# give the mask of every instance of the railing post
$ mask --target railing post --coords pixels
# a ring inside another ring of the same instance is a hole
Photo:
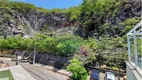
[[[127,39],[128,49],[128,59],[129,63],[131,60],[130,56],[131,58],[131,56],[130,52],[131,54],[130,49],[130,40],[129,35],[127,35]]]
[[[136,35],[136,31],[134,29],[134,48],[135,60],[135,66],[137,70],[138,61],[138,57],[137,50],[137,40]]]

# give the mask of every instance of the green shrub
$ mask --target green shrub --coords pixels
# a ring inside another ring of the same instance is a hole
[[[58,54],[64,56],[70,56],[74,54],[81,46],[84,42],[85,41],[81,38],[76,36],[70,35],[63,35],[65,36],[60,36],[56,38],[56,41],[57,45],[56,46]]]
[[[72,72],[72,79],[75,80],[86,80],[87,78],[87,72],[84,67],[82,61],[81,63],[78,59],[74,58],[71,60],[70,59],[70,64],[67,66],[67,70]]]
[[[9,37],[5,40],[8,41],[8,45],[7,48],[10,49],[17,49],[24,50],[29,49],[33,49],[33,40],[29,38],[23,38],[19,36],[15,36],[13,37]]]
[[[37,46],[37,50],[40,52],[52,52],[52,53],[56,52],[56,46],[55,48],[56,45],[55,40],[56,39],[48,36],[44,39],[38,39],[36,40],[36,44],[35,45]]]
[[[2,38],[0,38],[0,49],[1,51],[4,50],[8,49],[8,45],[9,45],[7,40]]]
[[[74,54],[76,50],[79,46],[78,47],[76,43],[75,45],[73,41],[63,41],[65,42],[61,42],[56,46],[57,48],[58,53],[61,55],[69,56]]]

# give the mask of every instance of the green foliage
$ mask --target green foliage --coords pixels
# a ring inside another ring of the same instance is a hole
[[[84,40],[82,38],[71,35],[66,35],[54,37],[50,37],[42,34],[36,34],[36,36],[34,38],[35,42],[36,41],[35,45],[37,46],[37,50],[40,52],[53,52],[59,54],[57,55],[65,56],[69,56],[73,55],[76,51],[77,50],[79,49],[82,44]]]
[[[81,38],[76,36],[70,35],[66,35],[55,37],[51,37],[41,34],[36,34],[32,39],[30,38],[23,38],[19,36],[10,37],[6,38],[8,39],[0,38],[0,46],[1,50],[6,49],[12,49],[27,50],[27,49],[29,50],[33,50],[34,46],[36,46],[38,52],[46,52],[57,53],[58,55],[65,56],[71,56],[81,47],[84,42],[85,41]]]
[[[8,2],[8,0],[0,0],[0,6],[4,6],[5,5],[6,6]]]
[[[39,12],[48,13],[51,11],[46,9],[45,8],[39,7],[38,7],[35,9]]]
[[[4,50],[8,48],[8,41],[2,38],[0,38],[0,50]]]
[[[76,45],[74,44],[72,43],[74,42],[68,41],[63,41],[65,42],[61,42],[56,46],[57,48],[58,53],[62,53],[62,55],[64,55],[68,54],[68,56],[73,54],[74,53],[76,49]]]
[[[120,23],[124,28],[125,29],[121,29],[123,30],[121,31],[126,33],[133,28],[134,25],[136,25],[136,23],[140,20],[138,19],[134,17],[135,18],[129,18],[124,21]]]
[[[36,7],[33,5],[28,3],[18,2],[10,2],[10,8],[14,9],[18,9],[18,10],[26,13],[27,11],[36,10]]]
[[[19,49],[21,47],[18,45],[20,42],[20,37],[18,36],[14,36],[16,37],[8,37],[8,39],[7,39],[9,43],[9,46],[7,46],[11,49]]]
[[[73,56],[75,52],[76,53],[77,53],[75,57],[79,59],[82,63],[78,63],[81,64],[86,64],[91,63],[98,59],[94,56],[97,54],[103,54],[105,59],[107,60],[103,61],[109,66],[114,66],[118,67],[121,66],[125,67],[125,62],[127,58],[126,50],[127,44],[125,37],[123,38],[117,37],[119,38],[114,38],[110,39],[100,38],[100,40],[95,39],[91,38],[87,39],[89,40],[84,40],[81,38],[76,36],[70,35],[64,35],[55,37],[51,37],[41,34],[36,34],[33,39],[27,38],[23,38],[19,36],[11,37],[6,38],[8,39],[0,38],[0,47],[1,51],[4,50],[11,49],[28,50],[33,50],[33,47],[36,46],[38,52],[46,52],[57,53],[58,55],[65,56]],[[84,48],[85,53],[82,53],[80,50],[81,47],[85,47]],[[138,51],[140,54],[141,49],[141,45],[138,45]],[[78,77],[77,73],[74,73],[73,77]],[[141,40],[138,40],[138,44],[141,44]],[[120,51],[117,51],[117,49],[120,49]],[[106,53],[107,51],[108,53],[108,54]],[[141,56],[141,54],[138,55]],[[83,76],[85,76],[84,74]]]
[[[113,10],[117,8],[121,2],[123,0],[84,0],[81,6],[82,8],[82,12],[86,14],[86,15],[90,15],[90,17],[93,15],[100,17],[103,16],[107,16],[105,14],[109,15],[108,14],[108,12],[113,12]]]
[[[10,0],[0,0],[0,2],[8,2]]]
[[[138,56],[139,58],[142,57],[142,38],[138,38],[140,39],[137,39],[137,44]]]
[[[16,1],[8,0],[1,0],[0,3],[0,9],[1,7],[4,8],[8,8],[12,10],[19,10],[17,11],[22,12],[26,14],[26,12],[30,11],[34,11],[32,10],[44,13],[53,13],[53,12],[58,14],[59,12],[59,14],[64,12],[64,9],[60,9],[56,8],[51,10],[49,10],[39,7],[37,7],[31,4],[17,1],[16,3]]]
[[[126,68],[124,67],[126,67],[126,63],[125,62],[127,59],[127,53],[121,53],[117,54],[113,54],[108,56],[105,56],[106,60],[107,67],[108,66],[112,68],[113,66],[118,67]]]
[[[108,39],[104,39],[102,38],[101,40],[102,44],[101,44],[99,49],[97,53],[100,53],[104,55],[105,61],[108,66],[112,67],[113,66],[120,67],[120,66],[124,68],[127,66],[125,66],[125,62],[128,58],[127,57],[127,52],[126,47],[127,49],[127,43],[125,39],[126,38],[116,37],[118,38]]]
[[[101,16],[105,16],[105,14],[110,15],[113,13],[109,13],[111,14],[107,13],[110,12],[108,11],[113,12],[114,8],[118,6],[119,6],[120,2],[120,0],[97,0],[94,10],[95,12],[94,13]]]
[[[139,20],[138,19],[134,17],[135,18],[130,18],[125,20],[122,24],[125,25],[132,25],[130,26],[136,25],[136,24]]]
[[[142,57],[142,38],[137,38],[136,42],[137,44],[137,48],[138,58]],[[130,38],[130,44],[131,56],[135,56],[134,45],[134,39],[132,38]]]
[[[91,15],[89,14],[94,11],[95,5],[97,0],[83,0],[83,2],[81,6],[81,8],[82,6],[81,11],[87,15]]]
[[[78,19],[79,19],[79,22],[81,22],[84,29],[86,33],[86,35],[92,36],[93,35],[92,33],[94,32],[99,34],[97,36],[99,37],[105,34],[105,35],[110,34],[108,35],[112,36],[111,33],[113,34],[113,31],[111,31],[119,28],[118,26],[116,27],[114,27],[110,28],[111,25],[112,27],[111,21],[110,19],[115,17],[117,13],[120,6],[121,6],[120,4],[125,0],[83,0],[83,3],[79,6],[81,6],[81,14]],[[105,23],[108,22],[111,24],[109,24]],[[109,33],[106,33],[107,32]]]
[[[50,13],[54,13],[59,14],[64,13],[64,9],[54,8],[50,10],[40,7],[38,7],[35,9],[39,12],[48,13],[52,14]]]
[[[55,46],[56,46],[55,42],[55,38],[50,37],[42,34],[37,34],[34,38],[35,44],[37,48],[37,51],[42,52],[56,52],[56,50]]]
[[[0,47],[2,50],[13,49],[26,50],[30,49],[28,50],[32,49],[33,43],[32,39],[29,38],[25,39],[19,36],[14,36],[16,37],[8,37],[7,39],[1,38],[0,39]]]
[[[62,56],[70,56],[74,54],[74,53],[78,53],[80,57],[79,60],[75,59],[72,60],[70,66],[74,67],[73,68],[69,67],[69,70],[73,72],[73,78],[77,79],[79,76],[79,79],[84,80],[77,74],[82,74],[78,70],[75,72],[76,69],[75,64],[80,65],[76,67],[78,67],[82,69],[82,64],[78,61],[81,60],[83,63],[90,62],[94,60],[96,60],[95,54],[100,54],[107,55],[105,58],[107,59],[106,62],[108,65],[116,66],[124,64],[125,59],[127,59],[126,50],[125,50],[121,52],[116,52],[117,48],[126,48],[126,38],[119,38],[121,37],[115,38],[110,39],[112,38],[107,39],[103,38],[100,38],[100,40],[92,39],[84,40],[81,38],[76,36],[68,35],[54,37],[50,37],[42,34],[36,34],[33,39],[29,38],[25,39],[19,36],[11,37],[10,37],[6,39],[0,38],[0,48],[1,50],[10,49],[18,49],[23,50],[28,49],[32,50],[34,46],[36,46],[38,52],[52,52]],[[124,0],[83,0],[83,3],[77,7],[73,7],[66,9],[55,9],[49,10],[42,8],[38,8],[31,4],[20,2],[8,2],[8,0],[0,0],[0,8],[7,10],[5,15],[4,16],[5,20],[11,20],[11,18],[9,14],[9,12],[16,10],[23,13],[23,14],[27,14],[26,13],[34,10],[35,11],[52,14],[50,13],[55,13],[59,14],[64,13],[69,17],[70,21],[76,21],[80,22],[85,30],[86,34],[93,30],[99,34],[97,35],[100,35],[108,29],[111,31],[116,29],[125,34],[126,33],[140,20],[136,18],[135,17],[126,19],[126,20],[120,23],[117,23],[122,26],[112,26],[110,29],[111,24],[110,22],[106,22],[106,19],[113,18],[118,10],[118,9],[120,5]],[[79,52],[78,52],[81,46],[85,48],[86,53],[88,53],[88,56],[85,56],[80,55]],[[141,49],[141,45],[138,45],[138,49],[139,55],[138,57],[140,57]],[[43,25],[43,29],[45,30],[47,26],[48,25]],[[138,44],[141,44],[140,40],[138,40]],[[111,54],[116,53],[116,55],[117,56],[115,56]],[[110,55],[105,54],[107,51]],[[76,61],[75,62],[75,63],[72,62]]]
[[[25,39],[19,36],[14,36],[16,37],[8,37],[7,42],[8,40],[8,48],[11,49],[20,49],[21,50],[32,49],[33,43],[33,41],[29,38],[27,38]]]
[[[80,47],[83,43],[85,41],[81,38],[76,36],[67,35],[63,35],[65,36],[60,37],[62,36],[58,37],[57,36],[56,42],[57,44],[56,49],[57,47],[57,52],[61,54],[62,55],[69,56],[74,54]]]
[[[73,58],[74,59],[70,60],[70,64],[67,66],[67,70],[72,72],[72,76],[73,80],[86,80],[87,78],[86,74],[87,76],[87,72],[83,66],[83,63],[78,60],[79,59]]]
[[[77,56],[79,59],[80,60],[84,63],[83,64],[93,63],[91,62],[96,60],[95,54],[96,56],[96,51],[98,48],[98,43],[97,45],[98,40],[91,38],[87,39],[89,40],[85,40],[84,44],[81,48],[77,55]]]
[[[37,8],[33,5],[28,3],[20,2],[13,2],[9,1],[11,2],[2,2],[0,3],[0,7],[6,7],[12,9],[21,11],[25,13],[26,12],[31,10],[35,10]]]
[[[98,42],[100,42],[96,39],[90,38],[87,40],[86,41],[84,47],[86,47],[86,49],[89,48],[87,49],[92,49],[92,51],[96,51],[94,50],[98,49]]]
[[[70,21],[77,21],[79,16],[80,16],[81,12],[80,8],[81,10],[81,7],[72,7],[65,10],[65,11],[67,15],[68,17],[69,15]]]
[[[64,12],[64,9],[54,8],[49,11],[59,14]]]

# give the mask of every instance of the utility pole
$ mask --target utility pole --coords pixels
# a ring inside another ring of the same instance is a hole
[[[18,65],[18,54],[19,54],[16,50],[16,65]]]
[[[34,51],[33,60],[33,64],[35,64],[36,52],[36,44],[35,46],[36,41],[35,39],[34,44]]]

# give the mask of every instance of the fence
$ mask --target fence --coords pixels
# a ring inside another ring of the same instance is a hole
[[[68,63],[68,61],[72,58],[70,57],[64,57],[57,55],[53,53],[38,53],[37,55],[36,53],[36,58],[35,62],[38,63],[45,65],[47,65],[54,66],[54,67],[59,69],[64,68],[65,68],[65,67]]]

